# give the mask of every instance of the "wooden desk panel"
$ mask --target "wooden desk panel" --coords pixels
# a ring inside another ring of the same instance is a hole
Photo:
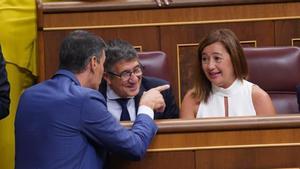
[[[244,147],[269,146],[273,146],[284,145],[291,142],[300,143],[300,129],[264,129],[260,130],[247,130],[225,131],[196,132],[190,133],[175,133],[161,134],[157,135],[152,144],[149,148],[149,151],[170,151],[189,150],[208,149],[231,148]]]
[[[195,159],[195,152],[193,151],[178,151],[176,152],[150,152],[146,154],[145,158],[141,161],[130,161],[122,159],[118,157],[114,157],[110,159],[111,163],[110,168],[115,169],[119,169],[117,168],[124,169],[194,169],[196,164]]]
[[[300,164],[300,116],[294,115],[289,116],[267,117],[252,117],[232,118],[185,120],[168,120],[156,121],[159,127],[159,131],[149,148],[145,159],[139,162],[132,162],[115,158],[111,159],[115,168],[138,169],[136,168],[171,169],[175,168],[194,169],[246,169],[277,168],[298,167]]]
[[[199,169],[221,169],[219,168],[226,169],[267,169],[282,168],[286,168],[299,167],[300,165],[299,154],[300,156],[300,146],[284,146],[280,147],[267,147],[247,148],[225,149],[204,150],[200,150],[196,152],[196,168]]]
[[[174,25],[197,24],[205,23],[236,22],[255,20],[255,21],[260,20],[286,19],[293,17],[299,16],[300,12],[298,9],[300,8],[300,3],[294,1],[289,3],[285,2],[279,3],[251,4],[243,3],[235,3],[224,5],[221,4],[213,6],[201,5],[201,2],[193,3],[194,6],[171,8],[158,8],[146,9],[140,8],[136,9],[124,10],[113,9],[113,3],[111,5],[105,5],[112,10],[106,10],[102,8],[103,2],[95,2],[91,4],[90,2],[72,3],[44,3],[43,11],[45,11],[43,15],[43,21],[41,24],[44,30],[80,29],[102,28],[115,27],[149,26],[158,25],[158,26],[165,25]],[[80,11],[73,10],[71,9],[77,6],[82,6]],[[49,10],[56,7],[55,6],[61,10],[54,11]],[[93,9],[90,8],[91,5],[95,5]]]

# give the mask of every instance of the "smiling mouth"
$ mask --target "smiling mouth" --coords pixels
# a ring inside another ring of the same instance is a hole
[[[131,86],[127,86],[127,87],[130,91],[134,91],[137,90],[138,86],[139,85],[133,85]]]
[[[213,79],[214,79],[221,75],[221,72],[210,72],[209,75],[210,78]]]

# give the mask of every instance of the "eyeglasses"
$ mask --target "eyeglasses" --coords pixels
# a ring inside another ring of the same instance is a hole
[[[117,74],[113,72],[106,72],[108,73],[115,76],[119,77],[122,81],[127,81],[131,78],[132,74],[133,74],[138,77],[140,77],[143,73],[143,66],[141,65],[136,66],[132,71],[130,71],[126,70],[122,72],[119,74]]]

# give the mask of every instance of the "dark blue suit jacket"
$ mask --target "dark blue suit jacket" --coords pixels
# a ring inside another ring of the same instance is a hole
[[[21,97],[16,115],[15,124],[16,148],[16,169],[102,169],[105,158],[106,151],[110,151],[115,152],[131,159],[139,159],[145,154],[146,150],[157,130],[157,127],[152,119],[148,115],[140,114],[134,123],[131,130],[122,127],[118,121],[107,111],[106,102],[103,96],[97,91],[92,89],[81,87],[79,82],[76,78],[73,73],[65,70],[59,70],[53,78],[36,85],[26,90]]]
[[[169,89],[162,92],[163,97],[166,104],[166,108],[165,108],[164,112],[155,112],[154,115],[154,119],[165,119],[178,118],[179,116],[179,111],[178,107],[176,103],[173,95],[171,89]],[[139,102],[143,92],[155,87],[166,84],[170,84],[167,81],[153,77],[143,76],[140,88],[140,90],[137,96],[134,97],[135,102],[136,110],[138,110],[137,107],[139,106]],[[106,99],[106,95],[107,85],[105,80],[102,80],[102,82],[99,88],[99,90]]]
[[[1,47],[0,48],[0,119],[1,119],[7,116],[9,113],[10,97],[9,99],[10,88],[9,83],[7,77],[7,73],[5,67],[5,63],[4,58],[2,54]]]

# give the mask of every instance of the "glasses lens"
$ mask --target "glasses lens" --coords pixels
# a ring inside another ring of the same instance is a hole
[[[139,67],[137,67],[133,70],[133,74],[137,76],[143,75],[142,74],[142,69],[139,65]]]
[[[121,80],[126,81],[129,79],[132,73],[133,72],[126,71],[124,72],[123,72],[120,74]]]
[[[142,74],[142,68],[139,66],[136,67],[132,70],[134,71],[126,71],[121,73],[120,76],[123,81],[125,81],[129,80],[132,74],[134,74],[136,76],[141,76]]]

